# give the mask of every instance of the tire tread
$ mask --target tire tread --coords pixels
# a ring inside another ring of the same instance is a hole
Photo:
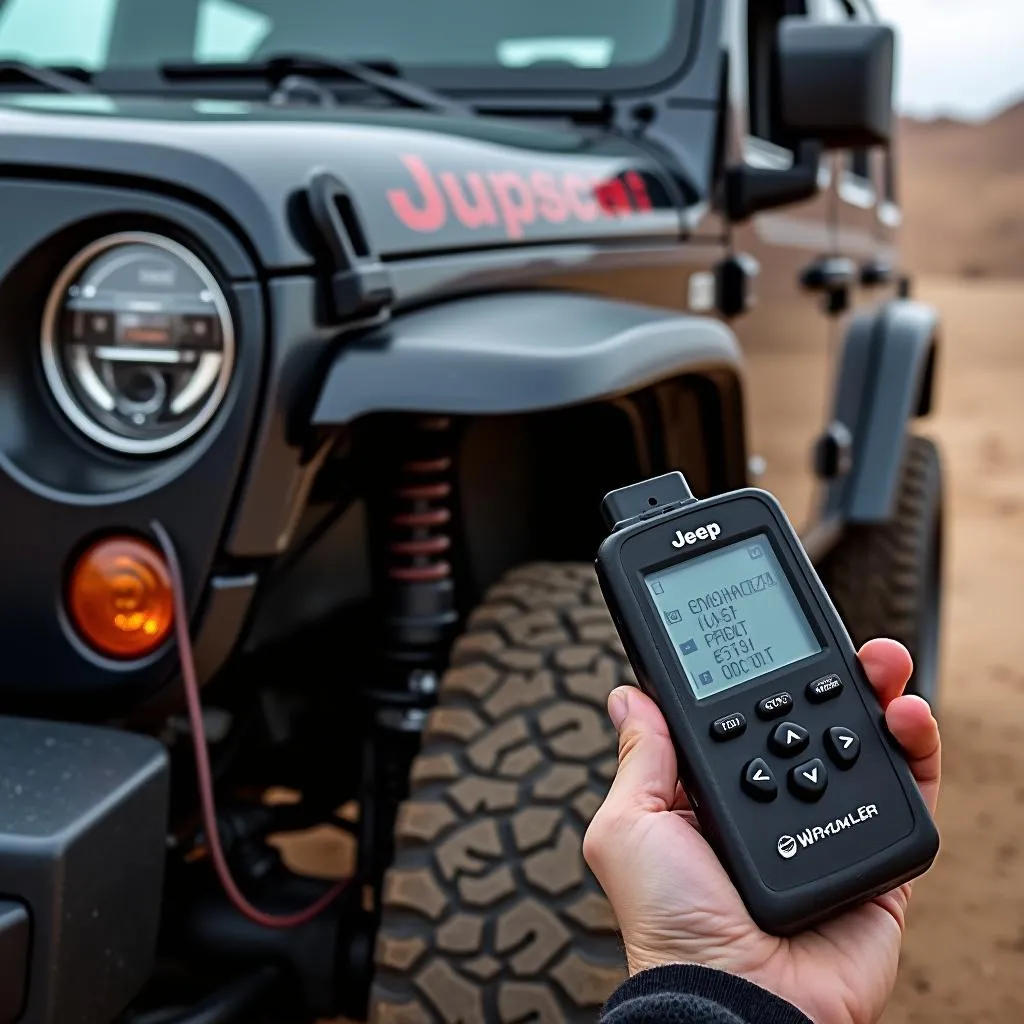
[[[369,1020],[375,1024],[410,1021],[440,1024],[512,1024],[527,1020],[553,1024],[587,1024],[626,974],[613,912],[582,858],[582,838],[613,777],[617,741],[603,708],[607,695],[616,685],[634,682],[591,566],[536,563],[513,570],[490,590],[456,643],[412,773],[411,797],[402,805],[396,830],[397,856],[386,877]]]

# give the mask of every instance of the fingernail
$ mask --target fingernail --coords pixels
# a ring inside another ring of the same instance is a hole
[[[608,712],[613,725],[617,731],[619,730],[628,712],[628,700],[626,688],[617,688],[610,693],[608,703]]]

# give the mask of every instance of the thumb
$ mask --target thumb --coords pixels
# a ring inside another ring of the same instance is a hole
[[[623,686],[611,691],[608,702],[609,715],[618,735],[618,769],[606,799],[609,809],[623,813],[656,812],[671,809],[675,799],[678,772],[675,752],[665,720],[657,705],[641,691],[631,686]]]

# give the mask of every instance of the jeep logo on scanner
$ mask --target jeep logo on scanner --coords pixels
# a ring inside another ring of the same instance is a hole
[[[696,528],[695,530],[684,533],[677,530],[675,534],[675,539],[671,542],[673,547],[680,548],[700,542],[717,539],[721,532],[721,528],[718,523],[714,522]]]

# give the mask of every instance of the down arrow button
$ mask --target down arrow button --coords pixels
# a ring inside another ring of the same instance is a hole
[[[814,758],[791,769],[789,776],[789,782],[790,788],[795,795],[804,800],[810,802],[815,801],[821,797],[827,786],[827,771],[822,759]]]

